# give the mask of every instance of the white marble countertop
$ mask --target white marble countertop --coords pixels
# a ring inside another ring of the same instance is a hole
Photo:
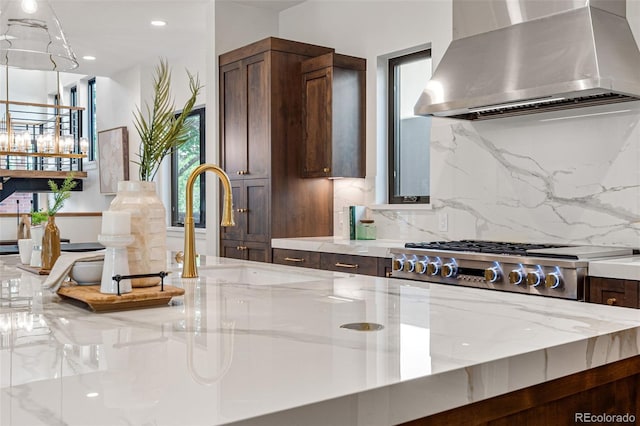
[[[593,261],[589,262],[589,274],[590,276],[640,281],[640,256],[632,256],[628,257],[625,257]]]
[[[97,314],[64,302],[40,287],[41,277],[14,268],[15,255],[0,257],[2,304],[0,315],[0,423],[4,426],[64,424],[69,425],[216,425],[230,423],[258,425],[387,425],[414,419],[635,355],[640,353],[640,310],[509,293],[206,257],[198,279],[181,280],[177,272],[169,276],[172,285],[185,287],[186,295],[174,299],[170,307]],[[354,331],[340,326],[361,321],[383,325],[379,331]]]
[[[397,248],[404,248],[405,242],[401,241],[389,240],[382,239],[378,240],[351,240],[338,237],[302,237],[300,238],[286,238],[272,239],[272,248],[276,248],[298,250],[344,254],[378,257],[392,257],[391,250]]]

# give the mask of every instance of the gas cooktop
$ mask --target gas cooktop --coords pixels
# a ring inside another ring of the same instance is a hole
[[[461,240],[459,241],[440,241],[430,242],[408,243],[404,244],[406,248],[428,249],[435,250],[461,251],[472,252],[517,255],[527,255],[528,250],[568,247],[565,245],[539,244],[489,241],[475,240]]]
[[[460,240],[411,243],[406,243],[404,249],[393,250],[393,265],[392,276],[402,278],[438,283],[451,284],[579,300],[583,298],[589,260],[603,258],[628,256],[634,253],[632,249],[611,247],[503,242],[475,240]]]

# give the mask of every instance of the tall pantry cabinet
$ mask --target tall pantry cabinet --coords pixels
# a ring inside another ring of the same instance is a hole
[[[221,228],[221,256],[267,262],[271,262],[271,238],[322,236],[333,236],[333,184],[326,178],[314,179],[302,178],[299,173],[302,137],[302,96],[301,62],[307,59],[332,52],[329,48],[270,37],[219,56],[220,102],[220,142],[221,164],[231,179],[236,227]]]

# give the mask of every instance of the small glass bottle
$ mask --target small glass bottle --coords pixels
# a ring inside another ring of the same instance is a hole
[[[368,219],[363,219],[359,221],[356,230],[356,240],[376,240],[376,226],[374,220]]]

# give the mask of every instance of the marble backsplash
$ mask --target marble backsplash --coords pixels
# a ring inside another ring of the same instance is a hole
[[[336,235],[342,235],[342,208],[351,204],[371,205],[368,214],[377,222],[378,238],[414,241],[468,239],[601,245],[640,247],[640,101],[614,105],[479,122],[434,118],[431,139],[431,207],[424,209],[397,210],[377,209],[373,206],[375,198],[375,178],[336,180],[335,188]],[[446,216],[446,232],[442,227],[442,217]]]

